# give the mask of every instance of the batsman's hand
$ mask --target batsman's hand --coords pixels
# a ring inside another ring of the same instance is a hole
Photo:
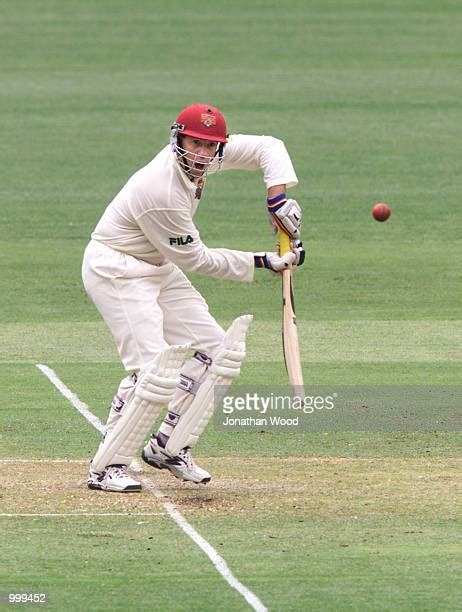
[[[296,200],[292,199],[287,199],[284,193],[267,200],[267,206],[270,222],[272,226],[273,233],[277,233],[279,229],[289,235],[291,239],[299,239],[300,237],[302,214],[301,208]]]
[[[288,252],[281,256],[279,253],[275,252],[255,253],[254,255],[255,268],[266,268],[273,272],[279,273],[288,268],[303,265],[305,258],[305,250],[301,241],[297,240],[291,242],[291,251]]]

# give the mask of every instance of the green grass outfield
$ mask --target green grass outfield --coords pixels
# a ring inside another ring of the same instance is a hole
[[[2,564],[0,594],[47,592],[50,610],[249,610],[245,599],[225,582],[201,550],[171,520],[160,500],[148,490],[137,496],[106,495],[86,490],[86,468],[100,436],[35,367],[43,362],[103,420],[122,371],[109,335],[81,286],[80,265],[85,243],[106,205],[132,172],[148,161],[168,139],[168,129],[178,110],[193,101],[208,101],[222,108],[232,132],[270,134],[285,139],[301,182],[291,193],[305,208],[304,236],[309,255],[305,266],[296,273],[296,302],[305,378],[309,384],[355,385],[460,385],[462,371],[461,254],[462,132],[462,6],[454,0],[329,0],[192,3],[138,0],[0,0],[0,230],[0,381],[2,438]],[[461,526],[455,488],[460,470],[460,432],[413,432],[233,433],[216,431],[211,425],[195,450],[200,462],[214,473],[210,486],[199,488],[153,472],[144,472],[225,560],[234,574],[270,610],[458,610],[461,593],[454,578],[461,565],[455,542]],[[280,343],[280,282],[262,270],[253,285],[192,278],[222,325],[249,311],[255,315],[240,384],[285,384],[286,378]],[[206,244],[254,251],[272,249],[261,178],[253,173],[226,173],[210,178],[196,221]],[[375,223],[369,211],[376,201],[390,202],[394,213],[387,223]]]

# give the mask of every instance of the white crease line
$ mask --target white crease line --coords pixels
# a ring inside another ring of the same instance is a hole
[[[36,367],[46,376],[65,398],[69,400],[76,409],[101,433],[104,434],[105,428],[100,419],[93,414],[85,403],[80,400],[58,377],[52,369],[45,365],[41,364],[36,364]]]
[[[106,513],[91,513],[87,512],[83,513],[77,513],[72,513],[0,513],[0,517],[50,517],[79,517],[83,518],[90,517],[114,517],[118,516],[125,517],[134,517],[157,516],[164,516],[167,514],[163,512],[134,513],[130,512]]]
[[[143,478],[142,481],[145,487],[154,495],[158,498],[169,515],[174,521],[194,542],[208,557],[214,566],[229,585],[241,594],[255,612],[267,612],[267,609],[254,593],[242,584],[232,573],[226,562],[218,553],[192,526],[175,507],[173,503],[163,500],[166,496],[161,490],[156,487],[149,481]],[[105,427],[97,417],[92,413],[87,405],[79,399],[77,395],[70,390],[59,378],[53,370],[47,366],[42,364],[36,364],[36,366],[52,383],[60,392],[99,432],[104,433]],[[134,462],[136,468],[137,462]]]
[[[46,464],[53,463],[67,463],[84,464],[88,464],[88,460],[58,459],[14,459],[8,458],[10,459],[0,459],[0,464],[17,463],[42,463]]]

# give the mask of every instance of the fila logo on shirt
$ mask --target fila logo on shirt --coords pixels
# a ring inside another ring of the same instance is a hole
[[[188,236],[170,237],[169,236],[169,241],[170,245],[176,245],[181,246],[192,243],[194,238],[190,235],[186,235]]]

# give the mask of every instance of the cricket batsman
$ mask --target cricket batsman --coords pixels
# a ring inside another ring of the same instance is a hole
[[[208,104],[192,104],[181,111],[171,129],[170,143],[150,162],[132,176],[106,209],[92,234],[83,258],[82,275],[85,288],[112,333],[127,376],[122,380],[111,404],[105,435],[91,463],[88,479],[89,489],[123,492],[139,491],[142,485],[129,475],[127,468],[164,408],[166,416],[143,450],[142,459],[153,468],[169,470],[175,477],[196,483],[207,483],[212,476],[193,461],[191,452],[213,413],[215,385],[229,385],[238,377],[245,354],[246,334],[252,315],[239,316],[226,331],[213,318],[204,299],[192,285],[184,273],[193,272],[221,279],[252,282],[256,267],[278,273],[290,266],[302,265],[305,254],[300,240],[301,210],[296,200],[286,198],[286,190],[298,183],[290,157],[282,141],[268,136],[228,135],[225,119],[219,110]],[[277,252],[257,253],[205,246],[192,219],[203,197],[207,176],[220,170],[252,170],[261,172],[266,191],[268,213],[275,231],[281,229],[291,237],[292,250],[282,256]]]

